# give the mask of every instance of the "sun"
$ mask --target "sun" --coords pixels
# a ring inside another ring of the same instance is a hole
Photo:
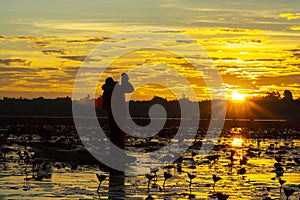
[[[235,91],[234,91],[231,96],[231,99],[235,101],[243,101],[245,99],[245,95],[239,93]]]

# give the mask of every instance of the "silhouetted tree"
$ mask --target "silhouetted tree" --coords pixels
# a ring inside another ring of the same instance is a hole
[[[289,90],[284,90],[284,95],[283,100],[288,101],[293,101],[293,99],[292,92]]]
[[[92,98],[88,95],[78,100],[73,100],[69,97],[62,97],[54,99],[47,99],[43,97],[35,98],[32,99],[4,97],[0,101],[0,116],[72,116],[72,103],[81,107],[83,111],[87,111],[96,108],[97,116],[100,117],[105,117],[108,113],[101,107],[101,97],[96,98]],[[242,104],[236,106],[230,101],[227,102],[227,118],[265,118],[300,119],[300,98],[294,100],[292,92],[288,90],[284,90],[281,99],[279,92],[275,91],[270,91],[263,97],[249,99]],[[140,117],[149,118],[149,108],[155,104],[159,104],[165,108],[168,118],[179,118],[181,115],[181,109],[179,103],[182,101],[189,101],[187,98],[169,101],[163,97],[154,96],[152,100],[128,101],[130,113],[131,117]],[[201,119],[210,119],[211,109],[211,100],[205,100],[198,103],[200,109]],[[193,104],[198,102],[189,102]],[[222,100],[213,100],[218,101],[222,102]],[[86,112],[87,116],[90,112]],[[251,116],[247,114],[251,112]],[[139,123],[138,119],[135,123]]]
[[[267,100],[275,101],[280,99],[280,95],[278,91],[275,92],[274,90],[273,92],[269,92],[265,93],[268,95],[264,98]]]

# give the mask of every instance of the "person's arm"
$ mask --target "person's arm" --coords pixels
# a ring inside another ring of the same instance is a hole
[[[125,82],[127,83],[122,83],[122,88],[124,93],[130,93],[134,92],[134,88],[132,84],[129,82]]]

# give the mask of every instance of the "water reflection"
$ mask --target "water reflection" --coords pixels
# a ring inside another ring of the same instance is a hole
[[[243,143],[243,139],[241,138],[233,138],[232,142],[232,146],[235,147],[241,147]]]
[[[109,188],[108,199],[125,199],[125,174],[126,173],[111,169],[109,173]]]
[[[106,171],[102,169],[100,173],[106,176],[99,188],[99,180],[94,174],[99,172],[98,164],[85,164],[79,163],[78,168],[72,170],[71,161],[58,161],[52,160],[48,161],[51,171],[51,178],[36,179],[42,171],[46,171],[42,163],[46,161],[47,157],[36,154],[31,147],[24,148],[24,144],[7,143],[1,147],[11,149],[5,154],[0,155],[0,194],[6,199],[33,199],[50,198],[54,200],[62,199],[94,199],[98,198],[97,187],[101,199],[202,199],[226,199],[229,195],[229,199],[286,199],[288,195],[290,200],[299,199],[300,190],[299,188],[300,142],[299,138],[279,139],[251,139],[236,135],[220,138],[219,143],[211,152],[209,156],[201,158],[195,149],[187,153],[173,165],[167,166],[149,171],[150,184],[146,175],[134,176],[127,176],[117,171]],[[234,138],[243,138],[242,146],[232,144]],[[31,157],[26,164],[24,160],[27,156]],[[216,181],[214,185],[213,175],[216,175]],[[32,140],[36,140],[35,135]],[[217,182],[217,177],[221,178]],[[172,175],[170,179],[168,174]]]

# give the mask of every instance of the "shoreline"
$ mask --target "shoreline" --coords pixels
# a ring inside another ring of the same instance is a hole
[[[300,119],[225,119],[224,128],[237,127],[248,128],[252,129],[253,128],[291,128],[300,129]],[[22,124],[31,126],[36,125],[74,125],[73,117],[53,116],[0,116],[0,126],[15,124]],[[180,124],[180,118],[167,118],[165,126],[175,126]],[[137,124],[142,125],[146,125],[151,121],[146,118],[132,118]],[[210,120],[208,119],[199,119],[199,126],[208,127]],[[106,124],[108,119],[104,117],[98,117],[99,124]],[[92,117],[82,117],[88,121]],[[160,118],[156,120],[161,120]]]

